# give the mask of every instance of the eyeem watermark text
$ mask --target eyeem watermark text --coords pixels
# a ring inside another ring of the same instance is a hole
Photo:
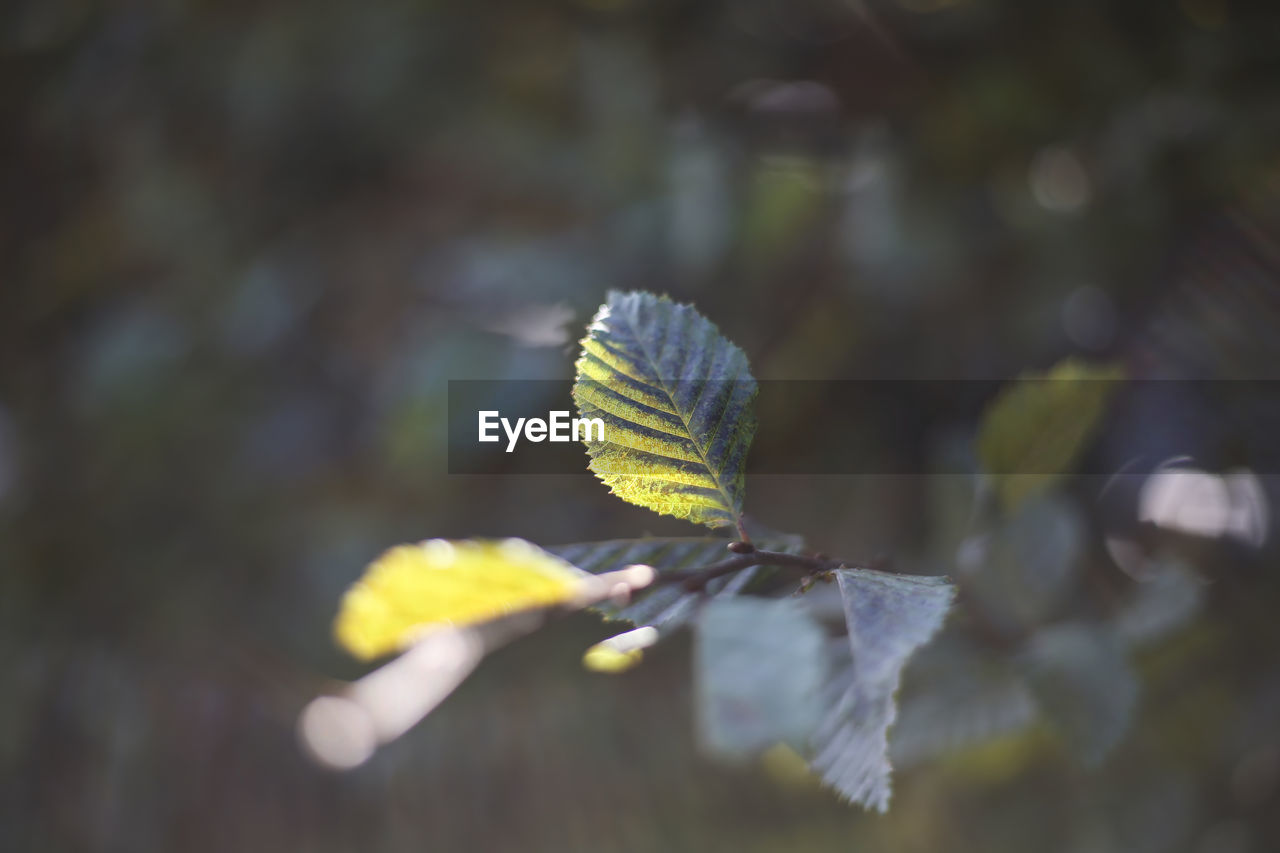
[[[478,412],[478,442],[498,442],[502,438],[496,433],[500,426],[508,440],[506,452],[512,453],[523,432],[524,439],[535,443],[547,440],[552,442],[591,441],[604,441],[604,421],[599,418],[570,418],[570,412],[566,410],[550,411],[546,420],[539,418],[517,418],[513,423],[495,410],[483,410]]]

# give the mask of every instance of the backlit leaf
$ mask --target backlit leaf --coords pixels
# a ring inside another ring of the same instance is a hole
[[[604,421],[604,438],[588,433],[589,468],[620,498],[655,511],[714,527],[735,526],[741,518],[744,460],[756,427],[752,405],[757,389],[744,354],[693,308],[651,294],[611,292],[589,327],[577,363],[573,395],[581,417]]]
[[[569,601],[580,591],[585,574],[575,567],[520,539],[496,541],[458,541],[434,540],[391,548],[374,561],[344,596],[334,628],[338,643],[358,658],[369,659],[404,649],[426,628],[440,624],[465,625],[488,621],[518,611],[549,606]]]
[[[883,812],[887,810],[891,789],[887,734],[897,715],[895,696],[903,669],[915,650],[926,643],[942,625],[954,596],[954,587],[944,578],[897,575],[867,570],[843,569],[835,572],[845,607],[848,641],[835,649],[838,677],[827,683],[822,700],[824,714],[812,739],[812,766],[829,786],[851,801]]]
[[[1125,375],[1121,367],[1111,364],[1091,365],[1069,358],[1046,373],[1028,373],[1004,389],[986,411],[977,441],[977,454],[985,472],[993,478],[999,499],[1004,509],[1012,509],[1029,496],[1047,488],[1073,468],[1101,420],[1111,396]]]
[[[822,712],[819,697],[826,673],[825,639],[823,630],[795,600],[739,597],[714,600],[704,607],[697,622],[694,657],[695,689],[699,740],[706,752],[724,758],[739,759],[758,754],[780,742],[803,746]]]

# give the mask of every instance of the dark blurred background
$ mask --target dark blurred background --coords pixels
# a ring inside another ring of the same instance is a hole
[[[1081,763],[1069,739],[1031,723],[1017,689],[954,732],[959,703],[904,716],[895,805],[885,818],[844,806],[783,763],[723,769],[699,757],[690,732],[688,641],[665,644],[637,671],[615,680],[580,670],[580,651],[609,631],[584,614],[500,652],[423,724],[354,773],[335,775],[311,766],[294,743],[295,714],[312,695],[362,671],[333,646],[329,627],[342,591],[384,546],[426,537],[521,536],[543,544],[696,530],[618,501],[588,475],[451,477],[445,468],[448,380],[571,377],[576,340],[608,288],[643,288],[693,302],[747,352],[759,379],[1004,379],[1071,355],[1119,360],[1141,377],[1279,380],[1280,18],[1272,4],[1217,1],[1040,4],[1003,0],[532,0],[286,3],[21,0],[6,5],[0,35],[0,845],[5,850],[1086,851],[1256,852],[1280,849],[1280,676],[1276,550],[1257,525],[1234,537],[1211,525],[1153,541],[1125,500],[1102,500],[1098,477],[1062,489],[1049,520],[1071,558],[1049,555],[1053,604],[998,579],[983,586],[996,637],[970,660],[995,659],[1042,627],[1124,613],[1159,562],[1195,579],[1191,603],[1165,619],[1131,660],[1142,687],[1105,759]],[[750,513],[833,554],[880,554],[919,571],[955,572],[971,515],[973,483],[961,476],[752,476]],[[857,410],[801,393],[761,413],[760,454],[807,446],[808,424],[840,413],[846,443],[950,470],[971,456],[973,400],[935,391]],[[1246,393],[1246,435],[1215,436],[1215,409],[1173,392],[1125,401],[1096,452],[1117,470],[1191,454],[1212,470],[1274,464],[1277,406]],[[1004,559],[1013,572],[1039,572],[1031,529]],[[1246,502],[1265,521],[1275,501],[1270,477],[1255,477]]]

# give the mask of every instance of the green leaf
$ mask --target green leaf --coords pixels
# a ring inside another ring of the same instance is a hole
[[[812,766],[827,784],[854,803],[886,812],[891,791],[887,733],[898,714],[894,698],[903,668],[916,650],[927,642],[942,625],[956,591],[946,578],[897,575],[867,570],[845,569],[836,572],[845,612],[849,641],[836,647],[837,678],[827,684],[822,701],[825,713],[812,738]]]
[[[1114,364],[1091,365],[1067,358],[1046,373],[1028,373],[1002,391],[986,411],[977,441],[977,454],[985,472],[993,478],[1001,505],[1007,510],[1013,509],[1026,498],[1047,488],[1072,470],[1100,422],[1110,398],[1124,375],[1122,368]]]
[[[821,709],[819,701],[827,663],[824,632],[799,603],[789,599],[780,600],[740,597],[714,600],[702,609],[696,627],[694,658],[696,710],[700,745],[711,755],[729,759],[749,758],[779,743],[803,745],[817,723]]]
[[[582,591],[585,573],[523,540],[481,541],[449,541],[437,539],[416,544],[395,546],[376,559],[343,597],[335,626],[335,635],[342,647],[363,660],[405,649],[430,626],[478,624],[523,610],[546,607],[570,601]]]
[[[741,524],[744,460],[756,427],[752,405],[757,389],[744,354],[693,308],[651,294],[611,292],[589,327],[577,363],[573,394],[580,417],[604,421],[604,440],[588,431],[589,468],[620,498],[661,513],[716,527]]]
[[[825,189],[827,182],[818,163],[804,158],[771,158],[757,164],[750,177],[742,224],[742,245],[755,262],[771,260],[788,247],[799,237],[807,233],[806,229],[821,212],[827,197]]]

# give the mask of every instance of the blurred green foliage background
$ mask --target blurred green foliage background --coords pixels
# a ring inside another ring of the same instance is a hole
[[[384,546],[416,538],[515,535],[546,544],[692,529],[614,500],[590,476],[448,476],[445,460],[448,379],[569,378],[576,338],[609,287],[643,288],[693,302],[750,356],[757,378],[1006,378],[1072,354],[1118,359],[1148,376],[1275,379],[1280,323],[1276,213],[1280,190],[1280,18],[1270,4],[1217,1],[1033,4],[1004,0],[533,0],[282,3],[21,0],[6,7],[0,40],[0,848],[7,850],[529,850],[1262,851],[1280,849],[1280,670],[1274,545],[1162,540],[1204,583],[1199,613],[1135,657],[1143,688],[1128,736],[1094,768],[1045,726],[940,741],[901,765],[893,810],[883,819],[848,808],[783,768],[719,768],[698,757],[690,732],[688,643],[661,647],[639,671],[614,680],[581,671],[580,651],[609,631],[584,614],[496,655],[425,723],[356,772],[334,776],[309,765],[294,743],[294,717],[309,697],[361,671],[333,647],[329,627],[341,592]],[[751,514],[835,554],[887,553],[910,568],[953,572],[973,494],[966,477],[755,477],[747,483]],[[1103,542],[1132,513],[1100,506],[1095,481],[1069,493],[1083,522],[1069,529],[1079,587],[1053,608],[1031,609],[1030,628],[1129,599],[1137,585]],[[935,397],[848,414],[845,442],[924,460],[966,457],[973,427]],[[1204,451],[1191,404],[1175,399],[1140,405],[1138,427],[1108,433],[1106,459]],[[837,410],[836,401],[798,397],[785,411],[761,411],[760,452],[803,445],[808,424]],[[1258,440],[1236,465],[1274,459],[1274,419]]]

